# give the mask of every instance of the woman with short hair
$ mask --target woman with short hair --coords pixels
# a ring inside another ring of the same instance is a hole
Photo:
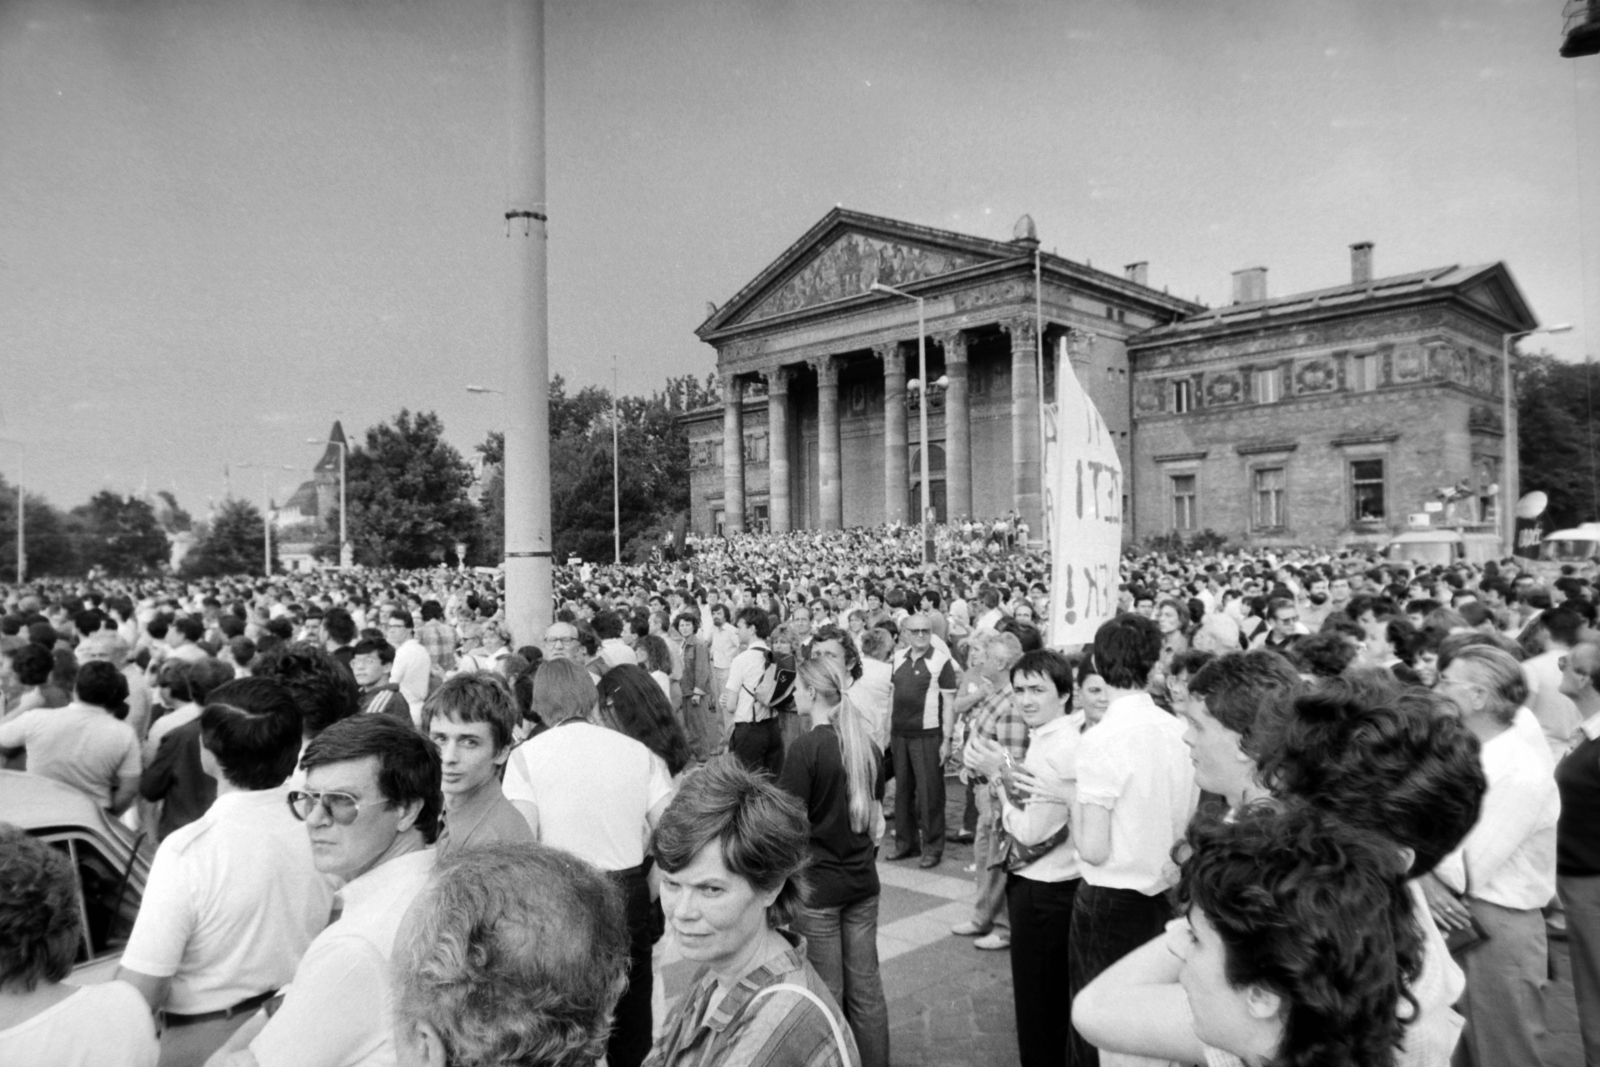
[[[860,1067],[854,1041],[829,988],[806,958],[805,939],[784,929],[802,900],[801,869],[807,864],[808,820],[799,802],[762,775],[746,770],[735,757],[723,755],[689,778],[656,827],[651,844],[662,874],[662,904],[682,956],[702,966],[668,1019],[647,1062],[653,1067]]]

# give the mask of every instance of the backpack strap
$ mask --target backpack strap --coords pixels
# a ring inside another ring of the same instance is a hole
[[[803,986],[792,983],[780,983],[760,989],[751,999],[750,1004],[770,994],[781,992],[795,993],[812,1002],[822,1013],[829,1025],[840,1056],[840,1062],[843,1067],[850,1067],[852,1061],[840,1025],[826,1005],[814,992]]]

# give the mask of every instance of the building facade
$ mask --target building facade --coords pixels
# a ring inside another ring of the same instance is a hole
[[[686,417],[691,451],[691,528],[701,533],[721,530],[835,528],[917,520],[920,510],[920,352],[927,362],[930,502],[936,518],[993,517],[1015,511],[1038,532],[1042,497],[1039,397],[1052,393],[1058,354],[1066,353],[1105,417],[1126,465],[1129,455],[1127,337],[1202,309],[1146,286],[1144,263],[1114,275],[1041,251],[1030,219],[1021,219],[1011,242],[996,241],[835,209],[706,321],[696,334],[717,349],[724,405]],[[889,285],[907,297],[875,289]]]
[[[916,521],[919,515],[919,323],[928,380],[929,489],[934,519],[989,518],[1014,512],[1041,532],[1040,396],[1053,397],[1057,368],[1076,374],[1113,434],[1124,473],[1127,538],[1213,530],[1236,541],[1282,546],[1384,540],[1420,515],[1467,526],[1494,522],[1502,476],[1502,338],[1537,325],[1506,266],[1448,267],[1374,280],[1370,244],[1352,245],[1352,280],[1335,288],[1269,299],[1265,268],[1235,272],[1234,302],[1216,310],[1154,290],[1142,261],[1113,274],[1042,251],[1026,216],[1006,243],[835,209],[701,325],[696,335],[716,349],[723,404],[684,417],[690,442],[691,528],[696,531],[823,529]]]
[[[1535,321],[1504,264],[1446,267],[1386,278],[1371,278],[1371,245],[1352,245],[1352,280],[1345,286],[1268,299],[1264,268],[1235,274],[1235,303],[1144,332],[1128,342],[1132,366],[1134,535],[1191,534],[1207,529],[1255,545],[1378,543],[1416,523],[1494,529],[1503,478],[1502,337],[1534,327]]]

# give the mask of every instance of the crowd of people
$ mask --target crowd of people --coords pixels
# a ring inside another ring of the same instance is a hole
[[[1585,1056],[1600,1063],[1600,829],[1600,650],[1593,574],[1578,566],[1547,585],[1512,563],[1411,568],[1342,552],[1127,556],[1118,611],[1083,648],[1053,647],[1048,608],[1050,561],[1015,523],[941,526],[930,565],[916,526],[691,539],[681,560],[557,569],[553,624],[513,640],[494,573],[356,571],[183,583],[168,578],[45,582],[4,590],[0,623],[0,760],[79,790],[143,841],[152,863],[114,982],[80,989],[68,982],[83,934],[70,865],[58,851],[0,825],[0,1061],[35,1064],[519,1064],[887,1066],[891,1032],[877,953],[881,863],[940,867],[949,841],[973,845],[971,914],[950,933],[1009,956],[1023,1067],[1143,1057],[1186,1063],[1417,1064],[1539,1063],[1548,936],[1569,937]],[[663,1011],[660,971],[664,938],[699,969],[687,992]]]

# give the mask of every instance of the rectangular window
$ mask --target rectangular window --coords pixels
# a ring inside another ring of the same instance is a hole
[[[1281,467],[1255,469],[1253,473],[1254,491],[1254,524],[1257,529],[1267,529],[1280,528],[1286,525],[1284,509],[1285,469]]]
[[[1281,397],[1281,375],[1277,368],[1254,371],[1254,386],[1255,398],[1258,403],[1273,403],[1279,401]]]
[[[1354,460],[1350,463],[1351,480],[1352,518],[1358,522],[1384,519],[1386,514],[1385,503],[1384,461],[1380,459]]]
[[[1365,392],[1376,390],[1378,382],[1378,357],[1372,354],[1354,356],[1349,363],[1349,386],[1352,391]]]
[[[1193,531],[1196,527],[1196,475],[1173,475],[1170,480],[1173,506],[1173,529],[1179,531]]]
[[[1180,414],[1190,412],[1193,406],[1193,382],[1188,379],[1177,379],[1172,382],[1173,394],[1173,411]]]

